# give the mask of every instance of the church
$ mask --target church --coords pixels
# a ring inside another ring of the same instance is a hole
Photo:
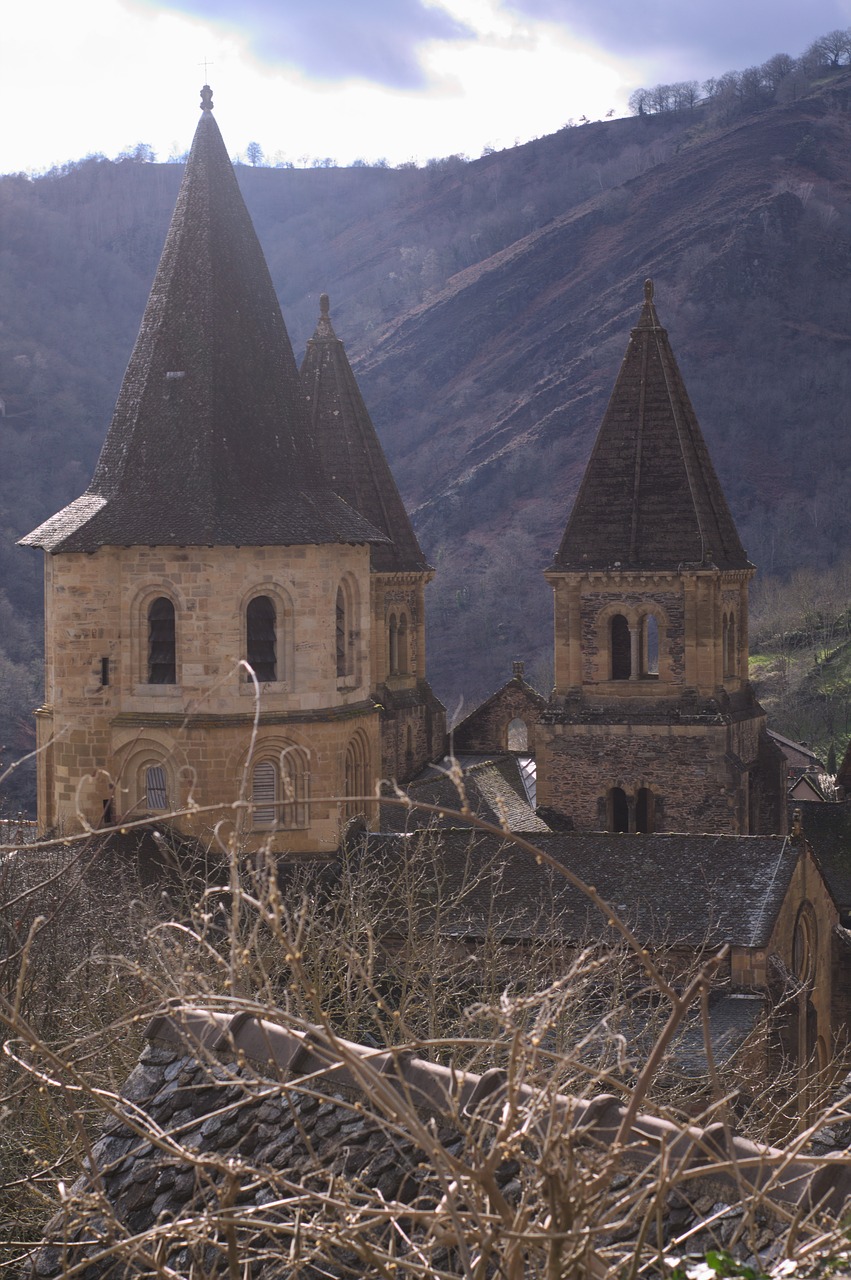
[[[460,800],[441,763],[448,749],[465,765],[468,807],[493,821],[492,849],[515,916],[510,939],[518,950],[535,943],[534,905],[542,890],[537,869],[505,845],[505,829],[528,833],[553,861],[577,869],[621,911],[637,913],[649,947],[679,939],[686,968],[709,942],[725,949],[729,993],[718,1009],[747,1014],[745,1031],[780,1007],[777,1035],[807,1084],[807,1062],[824,1069],[846,1020],[847,934],[800,824],[787,836],[785,764],[748,681],[748,588],[752,573],[656,307],[650,280],[582,483],[546,578],[554,593],[555,685],[548,697],[528,686],[519,661],[510,680],[447,735],[445,710],[427,682],[425,590],[431,576],[323,296],[316,328],[300,369],[205,86],[201,114],[158,270],[89,490],[21,541],[45,552],[45,699],[38,711],[38,824],[43,834],[167,822],[204,845],[231,837],[234,848],[332,860],[343,844],[390,868],[407,855],[411,812],[369,802],[381,779],[392,779],[446,815]],[[564,892],[557,922],[568,944],[580,944],[589,906]],[[469,835],[455,830],[437,840],[448,883],[467,855]],[[492,904],[474,904],[458,928],[473,944]]]
[[[94,477],[85,493],[21,541],[45,551],[46,690],[37,720],[39,828],[67,831],[170,814],[180,829],[205,839],[222,822],[246,849],[328,854],[382,777],[408,784],[445,753],[445,713],[426,677],[425,588],[433,573],[418,544],[323,295],[316,330],[298,369],[265,261],[213,114],[208,87],[166,243]],[[650,281],[582,484],[547,578],[554,591],[555,686],[548,699],[525,685],[521,672],[454,730],[454,749],[478,754],[506,751],[509,723],[523,723],[535,759],[538,815],[544,831],[769,834],[786,830],[783,763],[747,679],[748,563],[656,307]]]
[[[332,322],[326,297],[302,370],[298,369],[269,273],[212,110],[212,93],[204,86],[201,114],[166,243],[94,477],[87,492],[22,540],[45,551],[46,702],[37,710],[39,829],[68,831],[171,814],[179,828],[207,840],[217,824],[236,825],[241,847],[320,852],[336,849],[341,822],[361,810],[378,777],[408,778],[443,749],[446,714],[425,679],[424,587],[431,577]]]

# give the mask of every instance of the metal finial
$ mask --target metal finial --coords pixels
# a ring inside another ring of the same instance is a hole
[[[328,317],[330,310],[330,299],[328,293],[322,293],[319,300],[320,312],[323,317]]]
[[[205,84],[201,90],[201,109],[205,112],[211,112],[213,108],[212,94],[212,90],[209,85]]]
[[[654,292],[654,287],[652,279],[647,278],[644,283],[644,291],[645,301],[649,303],[653,302]]]

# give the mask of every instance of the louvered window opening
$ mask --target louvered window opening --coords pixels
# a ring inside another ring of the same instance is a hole
[[[160,597],[151,602],[148,612],[148,683],[159,685],[176,684],[176,630],[174,605],[168,598]]]
[[[161,766],[152,766],[146,769],[146,808],[150,811],[158,811],[165,810],[168,806],[165,769]]]
[[[277,769],[271,761],[261,761],[256,764],[253,771],[252,785],[253,827],[272,827],[276,825],[277,813]]]
[[[257,596],[249,602],[246,615],[247,629],[247,660],[260,682],[271,682],[277,680],[277,621],[274,601],[269,596]]]

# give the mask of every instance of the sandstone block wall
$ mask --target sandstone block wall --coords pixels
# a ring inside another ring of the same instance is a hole
[[[334,545],[287,548],[105,548],[92,555],[69,554],[46,558],[46,701],[40,721],[42,738],[54,744],[44,755],[39,783],[44,802],[42,825],[76,826],[78,810],[93,826],[102,820],[104,805],[111,801],[114,814],[139,812],[145,761],[164,764],[171,793],[180,801],[190,794],[196,804],[230,803],[238,797],[238,778],[248,752],[255,715],[255,686],[238,664],[246,654],[245,609],[252,596],[266,593],[276,601],[279,646],[278,679],[261,686],[258,747],[271,753],[297,748],[307,755],[311,793],[324,801],[311,808],[308,834],[279,833],[284,847],[301,840],[306,847],[332,847],[336,836],[335,798],[346,794],[346,753],[355,730],[371,779],[379,774],[379,711],[369,698],[372,623],[368,547]],[[174,601],[176,618],[176,684],[148,683],[148,604],[162,594]],[[350,674],[337,676],[336,597],[342,581],[350,604],[346,640],[350,655]]]

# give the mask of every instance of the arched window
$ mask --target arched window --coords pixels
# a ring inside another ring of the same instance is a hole
[[[145,768],[145,808],[149,811],[165,811],[168,807],[167,782],[165,768],[161,765],[152,765]]]
[[[337,678],[344,677],[349,674],[349,642],[348,635],[349,631],[346,595],[342,585],[338,587],[336,597],[335,620],[336,671]]]
[[[526,722],[521,717],[516,717],[508,723],[506,732],[507,750],[518,751],[526,752],[528,748],[528,730]]]
[[[399,674],[407,674],[409,669],[408,652],[408,624],[406,615],[402,614],[399,619],[397,638],[397,670]]]
[[[369,781],[369,748],[359,732],[350,741],[346,749],[344,791],[345,796],[344,816],[347,820],[367,810],[368,805],[365,798]]]
[[[729,667],[729,626],[727,613],[724,612],[722,622],[722,668],[725,675],[727,674]]]
[[[277,664],[277,613],[274,600],[266,595],[260,595],[251,599],[247,605],[246,614],[247,661],[254,671],[259,682],[274,682],[278,679]]]
[[[626,618],[619,614],[612,617],[610,625],[611,680],[629,680],[631,673],[631,647],[629,626]]]
[[[799,911],[794,930],[792,964],[794,975],[805,988],[811,990],[815,982],[816,959],[816,933],[814,913],[808,903],[804,903]]]
[[[359,677],[360,666],[359,641],[359,594],[357,581],[352,574],[346,574],[338,586],[335,602],[335,636],[336,672],[338,679],[345,678],[347,684],[357,684]]]
[[[391,614],[389,620],[389,671],[391,675],[397,674],[399,670],[399,645],[398,624],[395,614]]]
[[[255,764],[252,773],[252,825],[254,829],[305,829],[309,822],[309,774],[306,754],[300,747],[288,746],[281,750],[277,759],[261,759]]]
[[[659,631],[658,622],[655,616],[647,613],[642,620],[640,636],[640,671],[643,676],[656,676],[659,672]]]
[[[638,790],[636,798],[635,815],[635,832],[649,834],[654,831],[655,823],[655,799],[652,791],[648,788],[643,787]]]
[[[148,610],[148,683],[157,685],[176,684],[176,634],[175,609],[171,600],[166,597],[157,597],[150,604]]]
[[[626,794],[620,787],[610,789],[609,798],[609,830],[615,832],[629,832],[629,806]]]
[[[735,676],[737,672],[738,659],[736,641],[736,625],[735,616],[732,612],[729,616],[727,635],[727,654],[725,668],[725,675],[731,676]]]

